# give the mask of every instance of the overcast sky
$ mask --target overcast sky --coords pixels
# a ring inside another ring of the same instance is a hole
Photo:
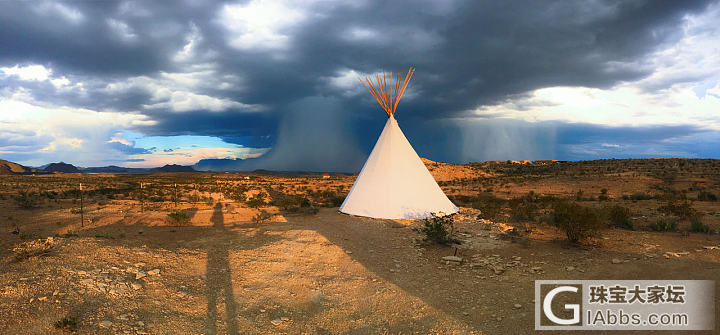
[[[380,71],[405,71],[412,65],[417,71],[397,110],[397,120],[418,153],[430,159],[462,163],[487,160],[524,159],[556,159],[567,160],[640,157],[720,157],[720,2],[704,1],[334,1],[247,1],[220,3],[197,1],[131,1],[108,2],[0,1],[0,158],[36,166],[60,160],[82,166],[156,166],[168,163],[191,164],[207,158],[252,158],[254,169],[358,171],[382,129],[386,116],[356,78]]]

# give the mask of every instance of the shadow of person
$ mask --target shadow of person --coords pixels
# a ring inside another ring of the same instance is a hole
[[[209,247],[207,254],[206,277],[207,315],[205,325],[206,334],[217,334],[218,312],[218,304],[224,300],[225,310],[225,318],[227,330],[227,334],[238,334],[237,319],[237,308],[234,296],[232,285],[228,246],[224,243],[220,242]],[[225,230],[223,213],[222,212],[223,203],[217,203],[210,220],[215,230]]]

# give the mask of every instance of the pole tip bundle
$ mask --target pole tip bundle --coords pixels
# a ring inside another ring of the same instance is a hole
[[[375,74],[375,83],[372,82],[371,77],[366,77],[364,82],[360,77],[358,79],[381,106],[387,115],[389,117],[393,116],[399,103],[400,99],[404,93],[407,86],[411,78],[414,73],[415,69],[411,67],[403,79],[401,73],[397,73],[397,78],[393,80],[393,75],[390,71],[390,82],[391,86],[389,90],[388,89],[384,69],[382,72],[382,78],[379,74]]]

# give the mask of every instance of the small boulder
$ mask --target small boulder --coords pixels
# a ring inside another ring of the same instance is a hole
[[[442,257],[443,260],[453,262],[462,262],[463,259],[461,257],[453,256],[446,256]]]

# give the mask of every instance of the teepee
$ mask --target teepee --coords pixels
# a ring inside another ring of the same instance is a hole
[[[459,209],[447,198],[412,147],[399,127],[394,115],[399,102],[414,72],[412,67],[403,79],[400,73],[394,81],[390,72],[390,90],[388,90],[384,70],[381,77],[375,74],[375,84],[367,77],[364,82],[360,80],[387,114],[388,119],[380,136],[348,195],[339,210],[343,213],[376,218],[393,219],[414,219],[430,217],[432,213],[452,214]]]

